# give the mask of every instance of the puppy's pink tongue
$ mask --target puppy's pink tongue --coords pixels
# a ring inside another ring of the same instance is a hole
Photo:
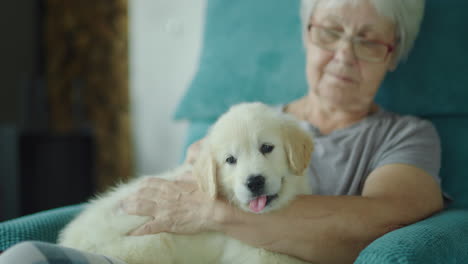
[[[263,196],[258,197],[255,199],[251,201],[250,200],[249,208],[253,211],[257,213],[261,211],[265,208],[267,200],[267,198],[264,194]]]

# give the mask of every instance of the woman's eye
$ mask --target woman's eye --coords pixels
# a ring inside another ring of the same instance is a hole
[[[235,164],[237,163],[237,159],[232,156],[229,156],[226,160],[227,163],[230,164]]]
[[[333,37],[338,38],[340,37],[342,33],[337,30],[332,29],[328,29],[327,28],[326,33],[329,35]]]
[[[364,46],[369,48],[373,48],[378,46],[381,45],[381,44],[374,41],[365,40],[361,40],[360,42],[361,46]]]
[[[326,39],[327,40],[331,41],[335,41],[340,39],[342,34],[341,32],[333,29],[323,29],[323,32],[322,37]]]
[[[274,148],[274,146],[272,145],[267,144],[263,144],[260,149],[260,151],[262,154],[266,154],[272,152]]]

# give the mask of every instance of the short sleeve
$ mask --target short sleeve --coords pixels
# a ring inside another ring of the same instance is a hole
[[[436,129],[429,121],[424,120],[414,117],[403,117],[390,128],[383,143],[380,148],[374,161],[374,169],[388,164],[399,163],[410,165],[422,169],[435,178],[440,185],[440,181],[439,172],[441,164],[441,152],[440,139]]]

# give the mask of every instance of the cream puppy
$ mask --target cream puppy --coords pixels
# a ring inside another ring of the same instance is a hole
[[[300,127],[297,121],[290,116],[260,103],[245,103],[234,106],[213,125],[203,143],[200,155],[193,167],[185,165],[164,174],[149,177],[160,177],[171,180],[189,170],[196,176],[201,189],[206,192],[214,199],[225,199],[243,210],[253,213],[264,213],[282,208],[298,195],[310,193],[309,183],[304,175],[309,163],[313,146],[310,135]],[[127,184],[122,184],[111,191],[91,201],[82,213],[67,226],[59,235],[59,244],[69,247],[119,258],[130,264],[181,263],[304,263],[295,258],[253,247],[220,233],[208,232],[191,235],[177,235],[165,233],[142,236],[126,236],[127,233],[147,222],[151,218],[117,213],[118,202],[136,191],[140,182],[146,177],[141,177]]]

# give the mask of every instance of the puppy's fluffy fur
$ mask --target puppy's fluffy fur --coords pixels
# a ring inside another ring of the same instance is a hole
[[[312,150],[312,141],[309,134],[302,129],[292,117],[259,103],[248,103],[234,106],[213,125],[204,141],[200,155],[194,166],[185,165],[163,175],[151,176],[171,179],[190,169],[197,177],[200,187],[214,199],[220,197],[230,201],[234,205],[244,210],[252,212],[252,201],[261,196],[272,198],[257,213],[263,213],[286,206],[297,195],[310,193],[307,179],[304,175],[310,159]],[[90,202],[84,211],[61,232],[58,240],[61,245],[119,258],[130,264],[181,263],[303,263],[295,258],[253,247],[219,233],[209,232],[192,235],[177,235],[165,233],[135,237],[125,235],[148,221],[151,218],[116,213],[119,201],[137,190],[144,176],[130,183],[121,185],[104,195]],[[252,175],[261,175],[265,179],[263,188],[254,194],[247,183]],[[235,158],[235,163],[227,161],[229,157]]]

